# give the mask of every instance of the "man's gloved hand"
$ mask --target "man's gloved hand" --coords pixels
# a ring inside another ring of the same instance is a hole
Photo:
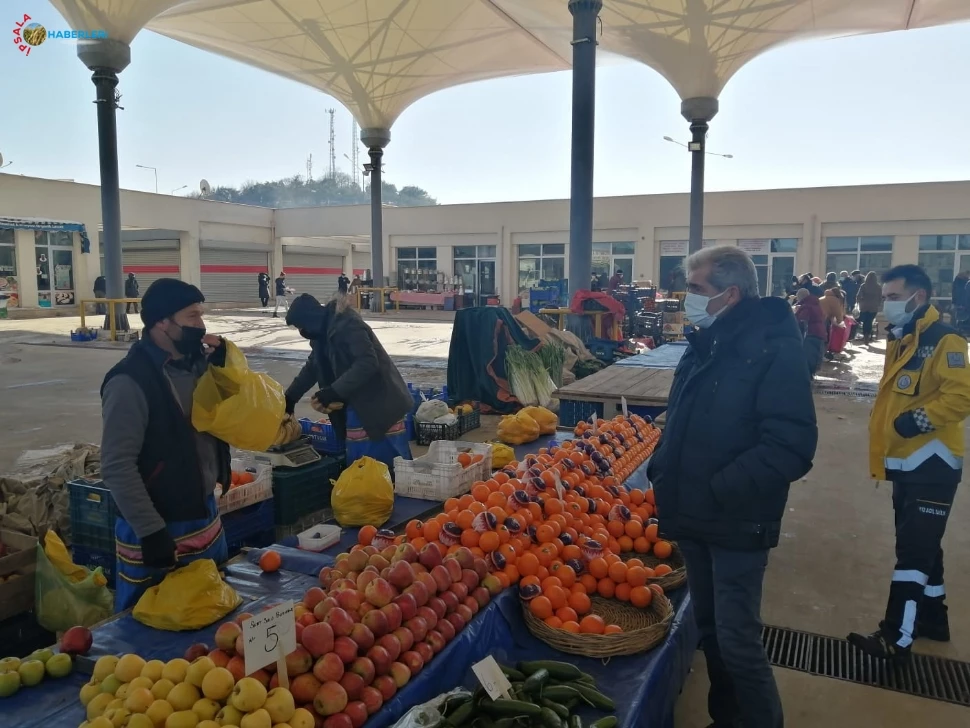
[[[311,406],[318,411],[325,411],[334,404],[339,401],[339,397],[333,389],[329,387],[324,387],[316,392],[311,399]]]
[[[288,397],[285,400],[285,413],[289,415],[293,415],[295,411],[296,401]]]
[[[165,527],[141,539],[142,559],[145,566],[152,568],[170,568],[176,566],[176,543]]]
[[[893,425],[897,434],[904,438],[912,438],[935,430],[922,407],[920,409],[904,412],[895,419]]]
[[[224,367],[226,362],[227,350],[225,338],[208,334],[203,337],[204,351],[209,364],[219,367]]]

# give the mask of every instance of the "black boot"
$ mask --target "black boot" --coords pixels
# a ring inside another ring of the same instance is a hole
[[[913,639],[922,638],[942,642],[950,642],[950,635],[947,608],[946,604],[938,604],[928,605],[927,602],[933,602],[937,600],[926,600],[919,610]]]
[[[880,631],[867,635],[856,633],[850,633],[847,637],[847,641],[858,649],[871,657],[898,662],[904,662],[909,659],[911,652],[909,647],[901,647],[892,642]]]

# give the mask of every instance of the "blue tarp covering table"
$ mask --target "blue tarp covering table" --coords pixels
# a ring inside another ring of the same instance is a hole
[[[655,349],[617,361],[613,366],[623,366],[642,367],[660,369],[675,369],[687,347],[687,341],[681,341],[665,344]]]

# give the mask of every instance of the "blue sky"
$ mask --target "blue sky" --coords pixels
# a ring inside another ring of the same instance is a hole
[[[951,27],[791,45],[768,53],[743,68],[726,87],[709,138],[709,150],[734,154],[734,159],[708,158],[708,190],[970,179],[970,24]],[[352,121],[348,111],[321,92],[146,32],[132,43],[132,64],[120,76],[119,149],[122,187],[153,191],[154,175],[135,164],[157,166],[160,193],[186,185],[193,190],[203,176],[215,185],[304,174],[307,155],[313,153],[315,176],[323,175],[328,158],[326,109],[335,107],[338,166],[348,172]],[[386,178],[394,184],[417,184],[444,203],[559,198],[569,194],[570,75],[564,73],[476,83],[446,90],[417,102],[395,124],[385,158]],[[0,153],[15,163],[4,172],[97,183],[98,167],[94,88],[70,41],[50,41],[26,58],[8,39],[0,45]],[[686,191],[689,185],[689,153],[663,140],[664,135],[686,140],[688,133],[675,92],[656,72],[636,63],[610,63],[598,70],[595,187],[597,196]],[[17,13],[27,12],[49,28],[65,26],[45,0],[20,0],[7,24],[12,28]]]

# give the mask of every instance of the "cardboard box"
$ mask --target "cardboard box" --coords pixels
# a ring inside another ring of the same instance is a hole
[[[684,324],[684,312],[665,312],[663,315],[663,320],[664,324]]]
[[[34,606],[34,580],[36,565],[36,556],[37,538],[16,532],[0,529],[0,540],[6,546],[8,553],[0,559],[0,621],[29,610]]]
[[[684,335],[684,327],[683,323],[677,324],[664,323],[663,328],[663,335]]]

